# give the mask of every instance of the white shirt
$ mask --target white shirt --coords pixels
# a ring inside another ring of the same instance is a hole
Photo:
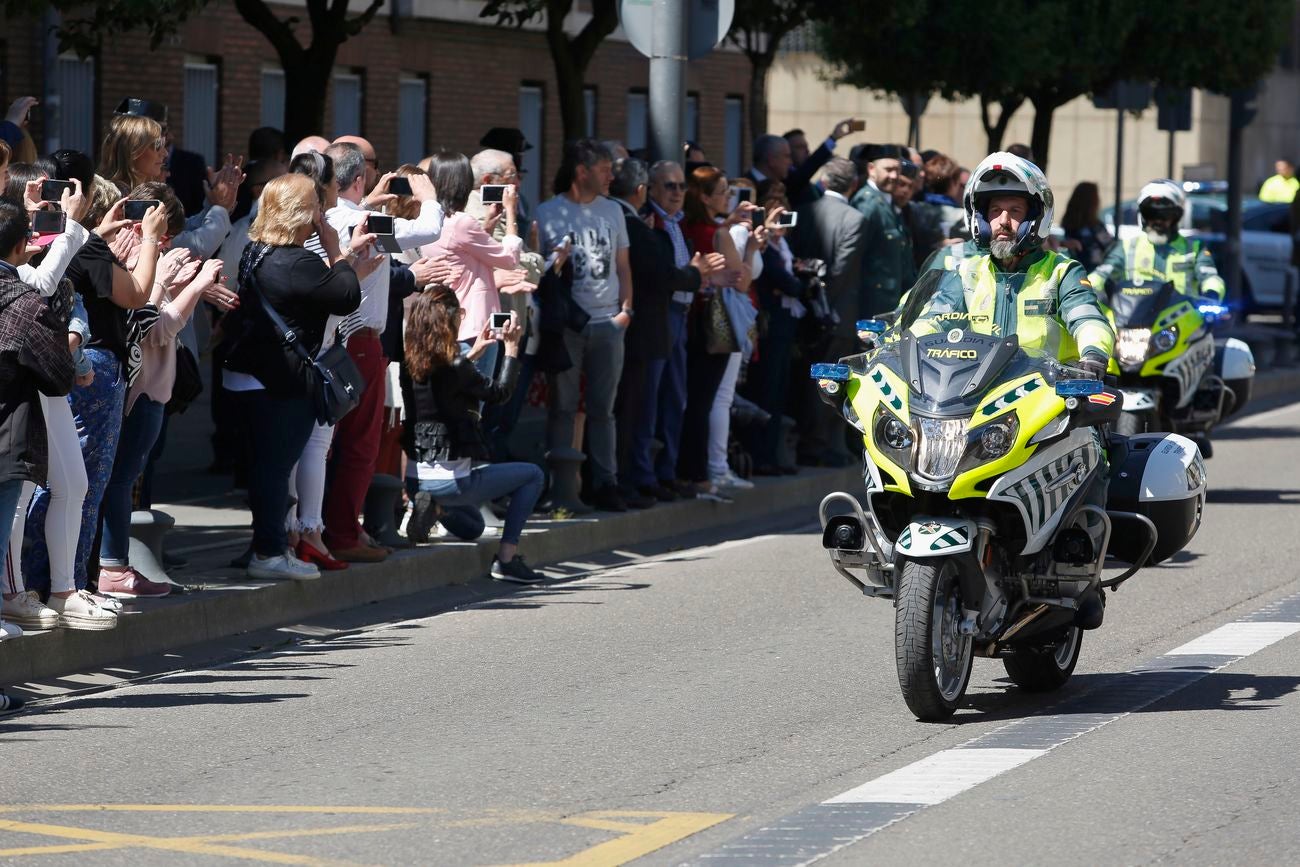
[[[232,224],[228,235],[218,251],[217,256],[223,263],[223,273],[234,279],[238,272],[238,266],[245,248],[248,242],[249,229],[258,212],[260,203],[260,199],[253,202],[250,212],[244,217]]]
[[[46,297],[53,295],[64,274],[65,270],[88,239],[89,235],[88,231],[78,223],[69,219],[66,223],[64,232],[50,243],[39,267],[20,265],[17,269],[20,279]]]
[[[824,190],[824,196],[827,197],[834,198],[847,203],[847,198],[842,194],[838,192],[830,190]]]
[[[382,334],[387,322],[390,269],[386,262],[361,281],[362,300],[359,309],[347,317],[348,326],[344,328],[345,333],[358,327],[369,327]],[[441,234],[444,216],[442,207],[436,202],[424,202],[421,207],[419,216],[413,220],[394,218],[394,235],[403,250],[435,242]],[[363,221],[370,212],[347,199],[340,198],[336,206],[326,213],[326,219],[338,234],[342,247],[351,234],[352,228]],[[327,323],[326,333],[332,333],[339,324],[344,321],[342,317],[331,316]]]

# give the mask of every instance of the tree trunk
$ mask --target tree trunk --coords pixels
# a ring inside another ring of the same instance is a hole
[[[774,54],[767,52],[748,52],[751,63],[749,90],[749,126],[751,142],[768,132],[768,121],[767,78],[775,58]]]
[[[320,135],[331,140],[333,130],[327,130],[325,123],[325,112],[327,96],[336,50],[316,49],[292,60],[280,58],[285,76],[285,101],[284,130],[286,142],[296,142],[309,135]]]
[[[1046,174],[1047,170],[1049,148],[1052,129],[1053,114],[1059,103],[1053,99],[1030,99],[1035,109],[1030,146],[1033,152],[1037,166]]]
[[[987,137],[988,152],[992,153],[1001,150],[1004,137],[1012,117],[1025,100],[1024,96],[1018,96],[1006,99],[994,100],[981,96],[980,101],[982,123]],[[989,107],[996,102],[999,108],[999,115],[996,121],[990,120]]]

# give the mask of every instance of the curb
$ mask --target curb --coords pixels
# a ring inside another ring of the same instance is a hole
[[[202,579],[201,589],[180,596],[142,603],[129,603],[115,630],[100,632],[57,630],[31,633],[0,646],[0,687],[35,682],[103,668],[110,664],[265,629],[290,625],[317,616],[482,578],[490,567],[497,541],[491,539],[476,543],[444,541],[415,550],[398,552],[382,564],[354,566],[343,572],[324,572],[319,580],[304,582],[264,582],[247,579],[232,570]],[[806,508],[810,520],[825,493],[852,485],[859,474],[852,468],[829,470],[805,469],[796,477],[757,480],[754,490],[737,492],[734,503],[724,504],[699,500],[657,505],[649,510],[554,521],[529,521],[521,547],[532,562],[551,565],[598,552],[684,535],[689,532],[735,527],[737,539],[748,534],[748,523],[795,508]]]

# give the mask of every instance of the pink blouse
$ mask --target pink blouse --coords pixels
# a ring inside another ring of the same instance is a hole
[[[492,313],[501,312],[500,299],[494,276],[494,269],[510,270],[518,267],[523,240],[517,236],[506,236],[500,243],[487,233],[477,219],[462,211],[446,217],[439,240],[422,248],[423,255],[431,257],[444,256],[462,267],[461,277],[451,285],[465,314],[458,336],[460,341],[473,340],[482,332]]]

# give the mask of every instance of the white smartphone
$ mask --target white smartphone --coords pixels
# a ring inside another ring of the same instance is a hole
[[[798,213],[794,211],[785,211],[779,216],[775,225],[782,228],[791,228],[796,226],[798,221]]]
[[[507,312],[500,312],[491,314],[490,323],[492,334],[497,337],[501,337],[504,329],[510,324],[511,318],[511,313]]]

